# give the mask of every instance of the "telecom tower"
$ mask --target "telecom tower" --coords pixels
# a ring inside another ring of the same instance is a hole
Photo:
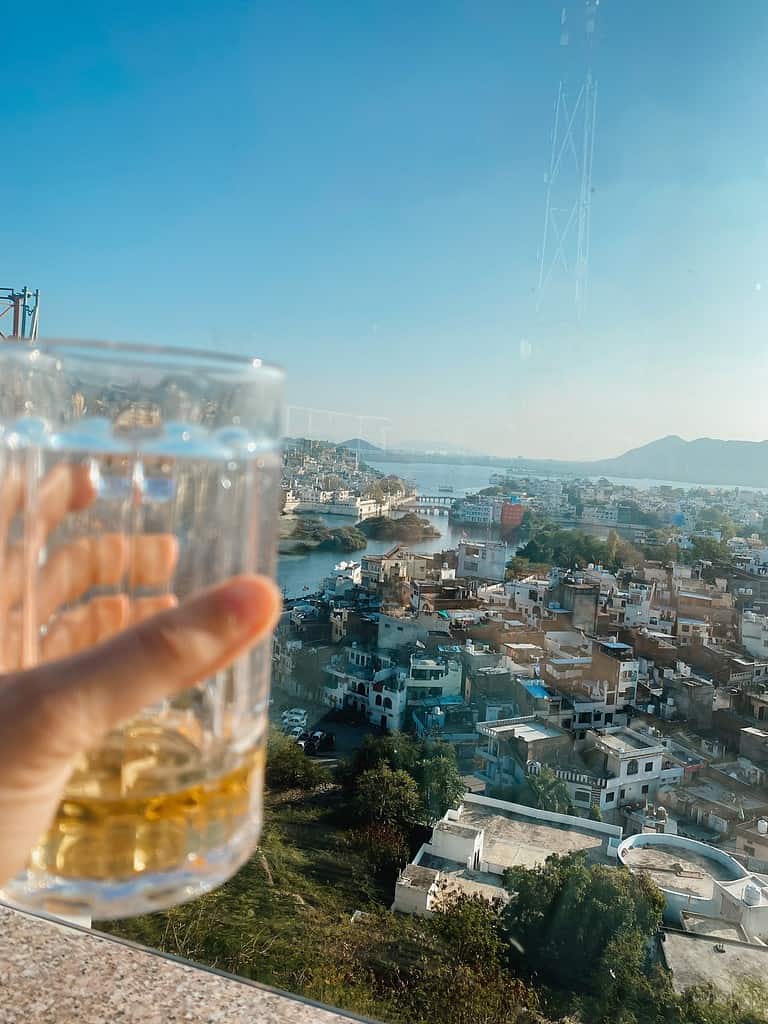
[[[573,35],[567,7],[562,8],[560,22],[560,45],[564,74],[559,83],[555,105],[549,170],[545,178],[546,196],[543,237],[540,253],[536,308],[540,310],[557,279],[570,293],[578,319],[584,314],[587,295],[589,260],[593,162],[597,98],[597,84],[592,71],[593,48],[599,0],[581,0],[581,4],[571,3],[569,7],[583,6],[583,18],[574,19]]]
[[[31,290],[25,286],[19,290],[11,288],[0,288],[0,336],[0,340],[15,339],[37,339],[38,332],[39,290]],[[12,316],[7,320],[2,319],[10,312]]]

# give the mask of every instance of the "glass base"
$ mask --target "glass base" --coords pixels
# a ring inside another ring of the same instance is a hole
[[[142,874],[128,880],[111,882],[64,878],[52,874],[27,870],[10,881],[0,890],[0,898],[21,908],[74,920],[110,920],[160,911],[194,899],[226,882],[250,857],[259,842],[260,822],[251,821],[222,847],[209,849],[202,864],[198,857],[194,866],[173,871]]]

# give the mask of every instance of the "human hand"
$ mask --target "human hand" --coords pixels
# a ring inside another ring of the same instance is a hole
[[[92,587],[117,585],[127,574],[129,585],[161,588],[171,578],[177,557],[176,539],[166,534],[142,535],[131,541],[121,534],[103,534],[61,543],[38,570],[37,559],[51,533],[71,514],[89,506],[95,495],[86,469],[61,464],[41,480],[35,505],[38,517],[22,548],[8,543],[10,525],[24,498],[21,482],[8,472],[0,488],[0,650],[3,672],[0,685],[0,884],[22,869],[28,854],[51,820],[78,755],[97,744],[108,731],[141,710],[217,672],[270,632],[279,615],[280,600],[276,586],[264,576],[241,576],[218,585],[175,607],[175,598],[167,593],[132,600],[123,594],[85,597]]]

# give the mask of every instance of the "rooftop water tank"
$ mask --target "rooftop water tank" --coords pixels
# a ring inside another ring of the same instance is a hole
[[[753,882],[749,882],[745,887],[743,894],[743,901],[746,906],[756,906],[760,904],[762,895],[760,887]]]
[[[757,823],[757,830],[758,834],[763,836],[768,835],[768,819],[764,819],[760,818]]]

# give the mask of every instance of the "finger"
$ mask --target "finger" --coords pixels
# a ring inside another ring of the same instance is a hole
[[[279,618],[280,595],[273,581],[261,576],[241,576],[219,585],[172,609],[145,621],[76,656],[28,670],[14,678],[10,700],[23,691],[28,708],[37,709],[37,726],[46,736],[46,749],[51,762],[69,759],[98,740],[106,732],[139,711],[221,670],[249,647],[266,637]]]
[[[63,545],[51,554],[39,575],[38,612],[40,622],[45,623],[51,615],[64,605],[76,601],[93,586],[117,586],[125,574],[130,560],[131,568],[129,582],[130,587],[148,586],[161,587],[168,584],[173,575],[178,557],[178,541],[171,534],[143,534],[132,539],[120,534],[102,534],[94,537],[83,537]]]
[[[61,613],[51,625],[40,641],[39,661],[43,662],[68,657],[96,644],[101,643],[128,626],[137,624],[161,612],[177,606],[177,599],[172,593],[130,600],[124,595],[108,595],[98,596],[79,606]],[[22,615],[15,611],[9,619],[3,645],[2,671],[9,672],[19,669],[22,664]]]
[[[165,594],[156,596],[135,599],[131,602],[129,618],[131,626],[137,624],[159,613],[176,607],[178,602],[174,594]]]
[[[125,536],[118,534],[102,534],[94,537],[82,537],[62,545],[51,553],[44,567],[40,570],[38,586],[38,614],[40,622],[44,623],[60,608],[77,600],[93,586],[117,586],[125,572],[127,561],[128,544]]]
[[[129,577],[128,582],[131,587],[158,587],[166,585],[172,576],[178,560],[178,540],[174,535],[165,533],[143,534],[131,539]]]
[[[18,545],[9,551],[3,567],[3,578],[0,582],[0,611],[5,610],[17,602],[23,591],[26,571],[36,569],[38,556],[47,536],[61,523],[68,513],[80,510],[88,506],[96,495],[87,466],[63,464],[54,467],[40,482],[33,512],[31,536],[24,545]]]
[[[44,540],[62,521],[71,512],[80,510],[88,506],[94,499],[96,493],[87,465],[60,463],[52,468],[40,482],[35,507],[35,518],[40,539]]]
[[[130,619],[129,599],[121,595],[97,597],[80,606],[64,612],[50,628],[40,644],[41,661],[65,658],[104,641],[126,627]]]

